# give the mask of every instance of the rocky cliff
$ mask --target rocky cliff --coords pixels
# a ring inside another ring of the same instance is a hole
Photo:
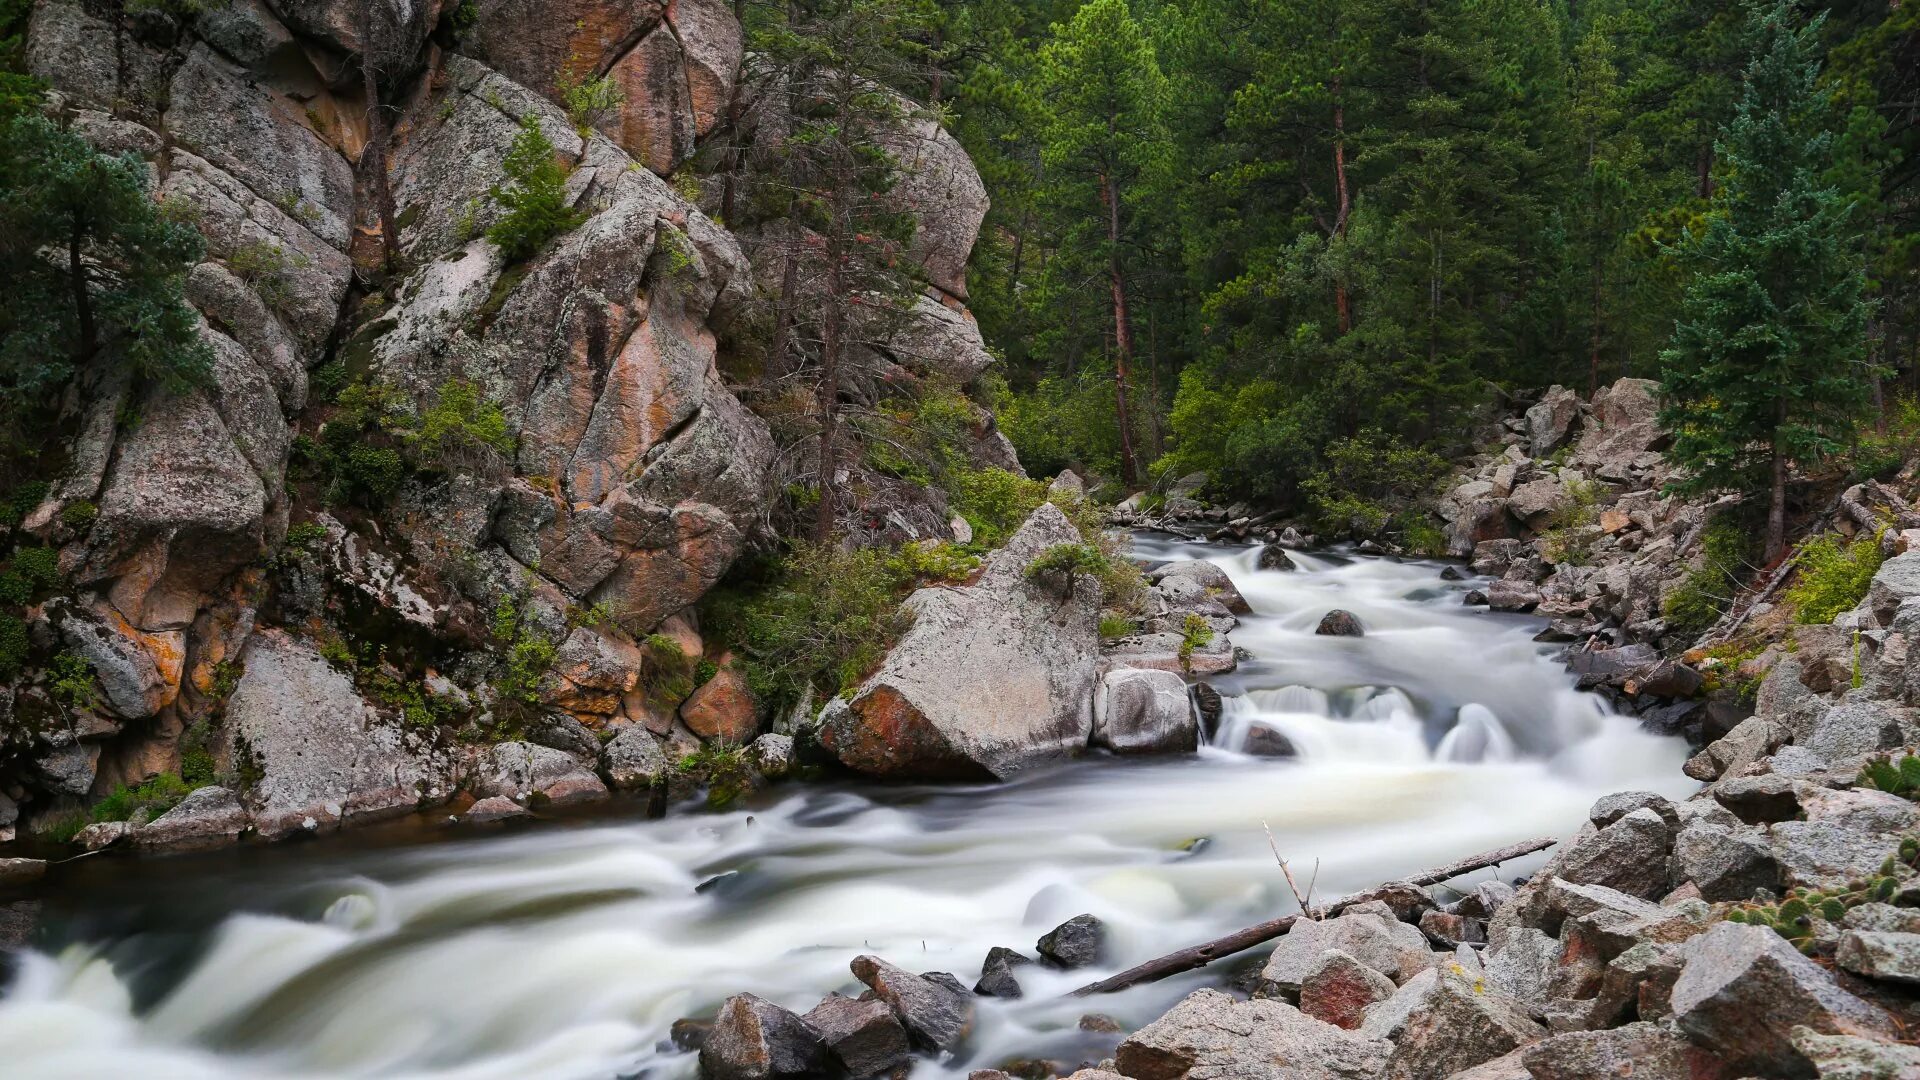
[[[58,550],[69,593],[28,612],[41,647],[84,657],[97,685],[62,695],[48,671],[0,691],[0,836],[73,818],[92,797],[167,772],[224,778],[259,831],[273,836],[442,801],[461,788],[498,788],[496,753],[473,748],[512,734],[532,791],[571,796],[709,738],[752,739],[759,721],[730,671],[710,679],[692,606],[761,535],[796,452],[746,401],[767,394],[736,362],[785,249],[764,238],[796,226],[762,218],[742,237],[715,221],[717,183],[695,156],[730,116],[730,138],[763,144],[778,101],[743,83],[743,30],[720,0],[236,0],[211,8],[40,0],[29,23],[27,63],[51,87],[49,109],[101,149],[144,158],[163,206],[197,225],[208,251],[187,282],[215,368],[207,387],[176,395],[107,377],[90,380],[73,400],[61,470],[23,528]],[[902,178],[892,195],[917,223],[901,283],[925,290],[911,317],[854,335],[865,367],[967,383],[992,362],[965,307],[965,262],[987,206],[966,154],[935,122],[907,114],[893,149]],[[457,390],[498,410],[504,437],[449,465],[411,470],[377,506],[330,491],[314,460],[358,452],[345,410],[410,429]],[[566,198],[581,223],[525,261],[511,262],[490,239],[507,150],[526,125],[538,127],[566,167]],[[895,540],[945,534],[949,517],[938,491],[875,487],[858,511]],[[617,90],[615,107],[569,117],[564,87],[603,77]],[[985,411],[973,406],[981,460],[1019,467]],[[390,190],[396,237],[381,234],[381,189]],[[130,829],[95,830],[95,842],[125,838]]]

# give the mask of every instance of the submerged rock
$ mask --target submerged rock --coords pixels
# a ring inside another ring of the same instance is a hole
[[[1104,944],[1106,926],[1092,914],[1082,914],[1069,919],[1039,939],[1035,947],[1042,958],[1059,967],[1069,969],[1091,966],[1099,961]]]
[[[819,1075],[825,1063],[827,1049],[813,1029],[791,1012],[751,994],[740,994],[728,999],[721,1008],[714,1025],[701,1044],[699,1058],[701,1073],[708,1080],[781,1080]]]
[[[1356,615],[1344,610],[1336,609],[1327,613],[1317,625],[1315,633],[1322,636],[1333,636],[1356,637],[1364,636],[1365,631],[1363,625]]]
[[[982,967],[982,973],[974,988],[976,994],[1004,998],[1020,998],[1023,994],[1023,990],[1014,973],[1014,968],[1033,965],[1034,961],[1028,957],[1011,949],[995,946],[990,949]]]
[[[972,1030],[976,1013],[970,995],[962,988],[932,977],[913,974],[869,954],[854,958],[850,966],[853,974],[897,1015],[917,1046],[933,1052],[948,1051],[958,1046]]]
[[[1119,753],[1189,753],[1198,748],[1198,720],[1185,680],[1170,671],[1121,667],[1106,673],[1095,693],[1092,743]]]
[[[877,1000],[858,1000],[835,994],[830,996],[801,1018],[825,1045],[839,1064],[853,1077],[877,1076],[909,1060],[912,1052],[907,1031],[887,1003]]]

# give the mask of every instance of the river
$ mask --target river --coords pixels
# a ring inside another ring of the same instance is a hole
[[[1229,697],[1214,742],[1192,757],[1143,761],[1094,757],[992,786],[784,785],[729,813],[681,809],[654,821],[634,802],[598,816],[502,835],[398,844],[336,840],[163,860],[110,860],[58,883],[46,899],[47,952],[26,954],[0,1006],[0,1071],[11,1078],[574,1078],[694,1076],[694,1061],[665,1041],[675,1018],[709,1015],[726,995],[749,990],[802,1012],[830,990],[857,992],[847,961],[867,951],[914,970],[947,970],[971,984],[990,945],[1023,949],[1064,918],[1091,911],[1111,930],[1103,968],[1062,974],[1020,969],[1029,996],[1013,1003],[983,999],[977,1032],[961,1058],[919,1065],[915,1078],[959,1077],[1018,1055],[1076,1062],[1108,1054],[1119,1036],[1082,1032],[1076,1021],[1089,1009],[1142,1025],[1218,969],[1091,1001],[1055,995],[1103,974],[1294,908],[1266,834],[1320,899],[1531,836],[1571,833],[1597,795],[1630,787],[1684,795],[1683,743],[1650,735],[1582,692],[1532,637],[1539,621],[1466,607],[1439,563],[1296,553],[1294,572],[1255,570],[1255,550],[1140,537],[1135,552],[1150,559],[1209,558],[1227,570],[1255,610],[1232,637],[1252,658],[1214,683]],[[1301,755],[1288,761],[1235,752],[1256,725],[1282,733]],[[1333,607],[1354,611],[1368,629],[1364,638],[1315,637],[1313,627]]]

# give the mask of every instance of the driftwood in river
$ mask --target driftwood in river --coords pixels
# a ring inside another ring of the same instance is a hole
[[[1156,958],[1073,992],[1073,997],[1114,992],[1197,968],[1285,934],[1301,916],[1293,914],[1250,926],[1226,936]],[[1553,838],[1536,838],[1465,858],[1447,865],[1427,870],[1374,889],[1357,893],[1311,910],[1308,915],[1315,920],[1332,916],[1351,906],[1382,897],[1396,884],[1433,885],[1476,870],[1483,869],[1551,847],[1559,841]]]

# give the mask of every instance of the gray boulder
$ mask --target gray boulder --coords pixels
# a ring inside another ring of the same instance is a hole
[[[1104,946],[1105,928],[1101,920],[1089,914],[1082,914],[1067,920],[1040,938],[1035,949],[1043,959],[1058,967],[1072,969],[1090,966],[1099,961]]]
[[[1185,680],[1173,672],[1124,667],[1107,672],[1095,691],[1092,742],[1118,753],[1187,753],[1197,749],[1199,726]]]
[[[1849,930],[1841,936],[1836,956],[1837,963],[1847,970],[1872,979],[1908,985],[1920,985],[1920,933],[1870,930]]]
[[[1668,858],[1673,838],[1673,826],[1653,809],[1643,808],[1625,814],[1594,833],[1568,841],[1540,872],[1544,878],[1559,878],[1574,884],[1601,885],[1643,898],[1663,896],[1670,888]]]
[[[1673,879],[1680,882],[1691,881],[1697,886],[1702,897],[1710,901],[1749,900],[1757,889],[1777,889],[1780,873],[1765,832],[1751,827],[1732,827],[1704,820],[1695,820],[1686,824],[1676,835],[1673,851]]]
[[[1920,549],[1908,551],[1884,562],[1876,572],[1869,588],[1866,606],[1881,625],[1891,624],[1902,605],[1920,595]]]
[[[662,782],[668,776],[671,767],[656,737],[642,725],[636,723],[623,726],[601,751],[601,767],[610,785],[620,789],[634,789],[650,787]]]
[[[530,812],[519,804],[503,796],[492,796],[478,800],[461,816],[461,820],[469,824],[483,825],[531,817]]]
[[[728,998],[701,1046],[699,1056],[701,1074],[709,1080],[794,1080],[819,1074],[826,1062],[826,1049],[816,1032],[792,1012],[749,993]]]
[[[1770,928],[1722,922],[1692,940],[1683,949],[1684,967],[1670,997],[1674,1020],[1691,1040],[1722,1055],[1733,1068],[1800,1076],[1813,1076],[1812,1064],[1793,1042],[1794,1029],[1805,1026],[1817,1033],[1891,1038],[1895,1029],[1883,1011],[1842,989],[1827,972],[1795,949]]]
[[[1367,1008],[1392,996],[1396,988],[1392,980],[1343,951],[1331,949],[1324,953],[1302,979],[1299,998],[1299,1010],[1306,1015],[1346,1030],[1358,1029],[1362,1024]]]
[[[1365,633],[1364,626],[1356,615],[1345,610],[1335,609],[1324,615],[1316,627],[1315,634],[1322,636],[1351,637],[1362,637]]]
[[[1907,1080],[1920,1074],[1920,1048],[1910,1044],[1888,1042],[1851,1035],[1828,1035],[1800,1026],[1792,1031],[1793,1045],[1816,1069],[1821,1080]]]
[[[857,1000],[835,994],[830,996],[801,1018],[823,1043],[841,1067],[852,1077],[878,1076],[908,1061],[913,1053],[906,1030],[886,1002],[876,1000]]]
[[[1287,934],[1283,936],[1261,972],[1260,985],[1265,993],[1297,997],[1307,975],[1328,950],[1339,950],[1399,984],[1433,965],[1433,958],[1427,940],[1417,927],[1398,921],[1389,910],[1350,910],[1329,920],[1297,920]]]
[[[1486,988],[1459,964],[1450,963],[1422,972],[1401,986],[1394,996],[1368,1009],[1361,1031],[1368,1036],[1389,1040],[1394,1048],[1382,1080],[1418,1080],[1447,1076],[1500,1057],[1547,1034],[1544,1028],[1531,1018],[1519,1002]]]
[[[251,817],[232,791],[219,786],[204,786],[193,791],[171,810],[136,830],[133,838],[139,847],[154,850],[187,850],[217,847],[235,841],[252,823]]]
[[[260,834],[272,839],[292,832],[334,827],[353,820],[404,813],[421,805],[441,801],[451,793],[451,770],[443,754],[369,707],[357,694],[351,679],[328,664],[309,644],[276,629],[255,633],[243,653],[244,672],[226,706],[224,754],[230,767],[254,778],[242,794]]]
[[[1163,1016],[1123,1041],[1114,1055],[1117,1071],[1133,1080],[1179,1080],[1202,1077],[1245,1080],[1378,1080],[1392,1051],[1389,1043],[1319,1021],[1284,1003],[1270,1000],[1237,1001],[1221,991],[1206,989],[1191,994]]]
[[[1024,995],[1015,973],[1015,968],[1032,965],[1034,961],[1026,956],[1013,950],[995,946],[990,949],[983,963],[981,976],[974,988],[975,994],[1004,998],[1018,998]]]
[[[768,779],[782,779],[791,772],[794,762],[795,746],[791,736],[773,733],[758,735],[748,747],[748,757],[754,768],[760,775]]]
[[[1532,1080],[1591,1080],[1602,1077],[1629,1076],[1637,1080],[1694,1080],[1698,1075],[1693,1066],[1697,1053],[1681,1036],[1657,1024],[1638,1022],[1611,1030],[1570,1032],[1552,1036],[1522,1050],[1521,1059]]]
[[[931,1052],[950,1051],[962,1043],[974,1027],[975,1007],[964,988],[931,977],[912,974],[871,955],[861,955],[851,962],[852,973],[898,1016],[916,1046]]]
[[[1516,926],[1506,933],[1486,961],[1486,977],[1489,985],[1516,1000],[1524,1002],[1544,1002],[1560,965],[1563,946],[1555,937],[1538,929]]]
[[[921,588],[904,605],[914,621],[878,671],[859,688],[844,711],[823,721],[819,742],[849,768],[872,775],[899,778],[1003,778],[1035,764],[1070,756],[1087,743],[1092,727],[1092,694],[1098,663],[1098,587],[1091,581],[1075,577],[1064,597],[1027,578],[1025,568],[1050,547],[1081,542],[1080,534],[1056,506],[1042,505],[1001,549],[988,558],[977,581],[962,587]],[[993,693],[980,692],[981,672],[993,672]]]
[[[1517,519],[1531,527],[1541,527],[1569,503],[1568,492],[1558,479],[1548,477],[1517,485],[1507,502],[1507,508]]]
[[[1547,457],[1566,442],[1579,415],[1580,399],[1573,391],[1556,384],[1548,389],[1539,402],[1527,409],[1525,415],[1530,456],[1537,459]]]

